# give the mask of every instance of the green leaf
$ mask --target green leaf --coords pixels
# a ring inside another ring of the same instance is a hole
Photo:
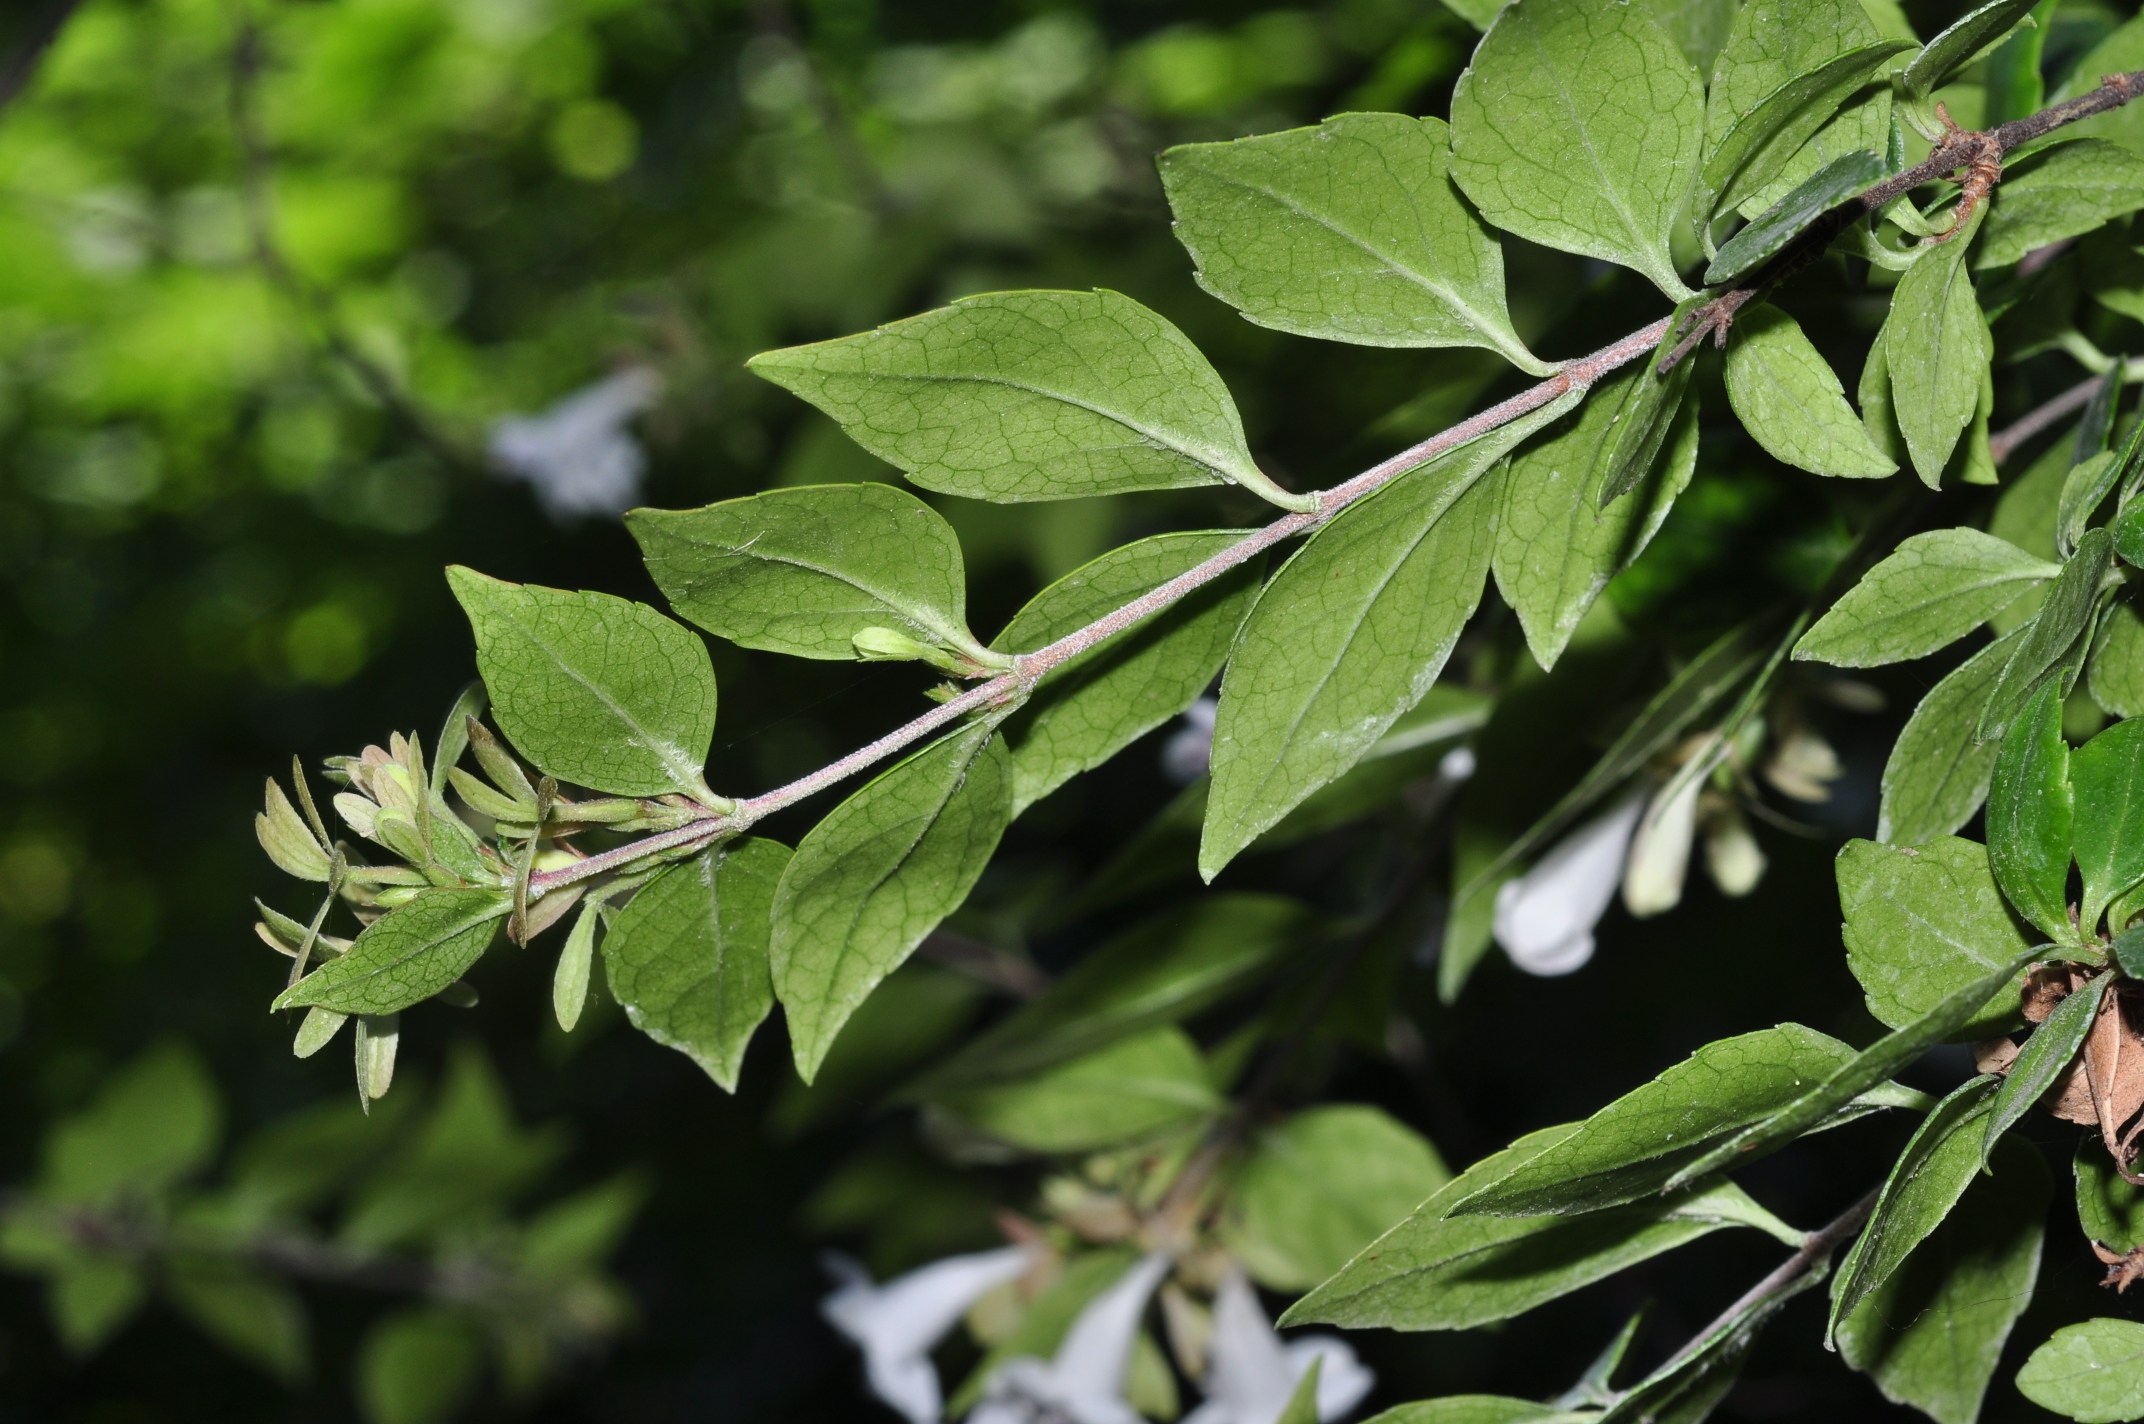
[[[2112,219],[2144,207],[2144,155],[2101,138],[2068,141],[2030,157],[2015,174],[2006,171],[1983,230],[1973,264],[1977,268],[2002,267],[2047,244],[2087,233]]]
[[[1495,538],[1493,566],[1499,589],[1517,613],[1535,660],[1545,669],[1553,667],[1581,620],[1611,579],[1642,554],[1693,474],[1697,451],[1697,401],[1692,398],[1663,411],[1674,432],[1667,451],[1638,467],[1639,487],[1603,508],[1596,502],[1623,440],[1646,433],[1637,429],[1642,388],[1674,384],[1674,373],[1663,381],[1647,362],[1596,390],[1585,404],[1515,456],[1503,480],[1504,506]]]
[[[1853,478],[1877,478],[1895,473],[1897,466],[1872,444],[1860,419],[1847,403],[1839,379],[1790,315],[1767,303],[1737,318],[1729,344],[1725,374],[1730,402],[1745,428],[1763,449],[1781,462],[1822,475]]]
[[[1725,1227],[1745,1225],[1794,1234],[1727,1181],[1672,1196],[1574,1216],[1516,1217],[1446,1215],[1452,1205],[1508,1176],[1579,1130],[1579,1124],[1567,1124],[1533,1133],[1477,1164],[1432,1196],[1283,1314],[1281,1325],[1327,1323],[1347,1328],[1464,1329],[1513,1317]]]
[[[137,1313],[148,1295],[148,1286],[140,1267],[122,1260],[79,1254],[66,1261],[48,1282],[48,1307],[57,1334],[68,1351],[80,1357],[95,1351]]]
[[[2005,993],[2038,952],[2036,948],[1948,996],[1921,1019],[1886,1035],[1814,1087],[1681,1168],[1666,1184],[1670,1187],[1684,1185],[1782,1147],[1807,1134],[1826,1129],[1887,1079],[1938,1043],[1950,1041],[1999,994]]]
[[[1997,1156],[1994,1177],[1975,1180],[1943,1223],[1838,1330],[1838,1344],[1846,1363],[1868,1374],[1889,1400],[1916,1408],[1940,1424],[1976,1424],[1985,1392],[2014,1324],[2030,1304],[2039,1269],[2049,1188],[2048,1175],[2037,1151],[2022,1142],[2006,1142]]]
[[[908,957],[923,937],[962,902],[986,865],[1011,815],[1010,759],[992,724],[979,722],[954,732],[883,773],[826,816],[802,841],[782,875],[774,900],[770,955],[775,991],[784,1006],[799,1074],[809,1082],[841,1027],[878,982]]]
[[[1584,0],[1515,0],[1504,8],[1477,48],[1452,97],[1453,177],[1489,222],[1540,244],[1632,267],[1677,302],[1689,295],[1670,253],[1671,235],[1696,175],[1702,151],[1704,83],[1644,5],[1596,5]]]
[[[1877,840],[1890,845],[1919,845],[1956,832],[1981,808],[1993,775],[1999,745],[1977,741],[1974,734],[1983,708],[2020,636],[2014,631],[1982,649],[1936,684],[1922,699],[1895,742],[1883,774]]]
[[[2088,531],[2048,591],[2042,605],[2004,669],[1977,726],[1976,736],[1983,740],[1997,739],[2046,681],[2053,681],[2066,696],[2072,675],[2081,669],[2103,579],[2112,561],[2111,539],[2104,528]]]
[[[1805,144],[1830,122],[1843,104],[1891,58],[1911,46],[1899,41],[1874,41],[1837,54],[1793,75],[1710,138],[1694,209],[1701,216],[1716,215],[1762,198]],[[1714,85],[1714,114],[1707,127],[1726,109],[1716,102],[1722,86]],[[1841,11],[1859,9],[1851,0],[1834,0]],[[1822,6],[1796,6],[1797,13]]]
[[[1434,683],[1461,630],[1478,605],[1491,559],[1501,494],[1493,469],[1514,444],[1576,403],[1571,395],[1399,478],[1339,513],[1296,552],[1266,586],[1241,629],[1224,680],[1213,745],[1211,789],[1198,869],[1209,880],[1237,854],[1313,792],[1349,769]]]
[[[354,1388],[369,1424],[446,1424],[477,1388],[481,1360],[479,1341],[470,1324],[459,1314],[440,1306],[400,1310],[373,1326],[359,1346],[354,1369]]]
[[[1795,1023],[1716,1041],[1593,1115],[1571,1133],[1501,1178],[1449,1203],[1448,1212],[1465,1215],[1532,1216],[1591,1212],[1653,1195],[1707,1146],[1751,1124],[1761,1122],[1855,1059],[1854,1051],[1845,1044]]]
[[[1703,1335],[1692,1340],[1651,1375],[1622,1393],[1614,1404],[1593,1418],[1600,1424],[1700,1424],[1732,1389],[1763,1328],[1794,1297],[1818,1284],[1821,1271],[1808,1271],[1776,1290],[1754,1293]]]
[[[1429,1142],[1379,1109],[1365,1105],[1329,1104],[1302,1111],[1259,1134],[1231,1187],[1221,1236],[1251,1276],[1271,1290],[1304,1290],[1329,1277],[1452,1178]]]
[[[754,838],[727,844],[663,872],[639,890],[611,925],[603,946],[608,986],[636,1028],[658,1042],[687,1054],[724,1090],[734,1092],[746,1047],[773,1004],[769,949],[776,888],[792,854],[776,841]]]
[[[1402,1404],[1377,1415],[1365,1424],[1580,1424],[1598,1417],[1592,1413],[1564,1411],[1535,1401],[1488,1395],[1462,1395]]]
[[[1919,1021],[1953,993],[2014,959],[2033,943],[2017,923],[1996,884],[1985,847],[1947,835],[1915,848],[1852,840],[1838,853],[1836,871],[1849,967],[1866,994],[1869,1013],[1888,1027],[1897,1028]],[[2020,1022],[2015,993],[1959,1029],[1962,1040],[1991,1036]]]
[[[870,452],[900,467],[925,489],[1001,502],[1045,500],[1233,482],[1288,508],[1309,507],[1265,478],[1250,456],[1234,401],[1217,372],[1176,326],[1115,291],[1009,291],[982,295],[860,335],[755,355],[749,368],[817,405]]]
[[[1753,272],[1772,259],[1828,213],[1880,182],[1887,174],[1887,166],[1878,154],[1863,149],[1829,162],[1737,232],[1734,237],[1722,245],[1703,276],[1708,287],[1724,285]]]
[[[2047,1094],[2060,1076],[2071,1066],[2097,1018],[2101,999],[2114,976],[2104,975],[2066,996],[2026,1042],[2003,1079],[1987,1119],[1982,1148],[1983,1163],[1990,1161],[2001,1137]]]
[[[653,796],[676,791],[706,796],[703,771],[715,724],[716,685],[708,652],[699,638],[650,607],[600,593],[564,591],[498,581],[457,565],[447,575],[476,635],[478,662],[500,730],[539,768],[558,779],[617,796]]]
[[[938,513],[909,493],[887,485],[867,483],[779,489],[690,511],[636,509],[626,519],[657,585],[676,610],[701,628],[743,646],[816,659],[857,658],[856,635],[873,627],[902,631],[921,642],[974,655],[982,651],[966,624],[966,586],[961,548],[952,528]]]
[[[1991,127],[2038,112],[2045,104],[2045,83],[2041,72],[2045,40],[2061,0],[2036,0],[2027,24],[2022,24],[1988,56],[1984,85],[1987,107],[1982,119],[1982,127]]]
[[[1660,457],[1672,434],[1679,442],[1686,434],[1676,421],[1698,361],[1694,358],[1680,362],[1664,376],[1658,371],[1657,354],[1638,365],[1632,377],[1610,383],[1621,392],[1593,468],[1599,473],[1592,501],[1602,510],[1635,488],[1660,467]],[[1668,335],[1663,336],[1660,352],[1669,347]]]
[[[1794,659],[1850,667],[1878,666],[1927,656],[1964,636],[2030,589],[2060,574],[2061,566],[2035,558],[2006,541],[1967,527],[1929,531],[1906,539],[1830,609],[1795,646]]]
[[[2069,781],[2074,793],[2073,850],[2084,879],[2080,921],[2087,933],[2095,932],[2107,904],[2144,878],[2144,722],[2121,722],[2099,733],[2070,756]]]
[[[1740,6],[1711,78],[1705,123],[1709,143],[1715,146],[1740,121],[1790,82],[1884,38],[1857,0],[1750,0]]]
[[[501,891],[485,889],[430,889],[365,928],[347,953],[306,975],[273,1002],[276,1009],[316,1004],[339,1012],[375,1015],[391,1014],[433,996],[464,975],[488,949],[500,923],[512,909],[511,897]]]
[[[2072,97],[2095,89],[2106,75],[2144,68],[2144,16],[2123,23],[2080,60],[2055,97],[2059,99]],[[2133,103],[2073,125],[2064,132],[2116,141],[2135,151],[2144,152],[2144,113]]]
[[[163,1278],[163,1290],[179,1312],[222,1345],[286,1383],[299,1384],[310,1371],[307,1320],[303,1302],[289,1286],[257,1272],[218,1259],[180,1257],[169,1263]]]
[[[1904,71],[1900,81],[1901,92],[1910,99],[1921,100],[1933,95],[1953,73],[1966,64],[1983,48],[2001,37],[2031,10],[2036,0],[1990,0],[1942,31],[1924,47]]]
[[[2079,1138],[2074,1162],[2075,1198],[2080,1225],[2087,1238],[2121,1254],[2144,1244],[2144,1190],[2121,1177],[2097,1133]]]
[[[198,1056],[187,1046],[172,1041],[150,1049],[113,1076],[86,1108],[55,1126],[43,1144],[39,1194],[59,1203],[99,1206],[127,1199],[151,1199],[206,1166],[215,1153],[222,1126],[222,1112],[215,1086]]]
[[[1892,1166],[1866,1224],[1833,1276],[1826,1339],[1829,1344],[1844,1321],[1905,1262],[1906,1258],[1941,1225],[1982,1166],[1984,1131],[1996,1102],[1996,1077],[1977,1076],[1951,1092],[1924,1118]]]
[[[2053,941],[2072,942],[2077,935],[2068,918],[2066,888],[2071,861],[2075,797],[2069,773],[2070,751],[2061,729],[2063,700],[2060,687],[2053,683],[2044,684],[2003,736],[1987,804],[1988,857],[1998,882],[2012,904]]]
[[[1300,902],[1275,895],[1222,894],[1203,897],[1131,929],[1095,950],[1042,995],[978,1037],[912,1087],[906,1096],[923,1098],[1026,1076],[1160,1025],[1177,1022],[1259,981],[1291,949],[1306,942],[1321,924]]]
[[[1318,125],[1220,143],[1187,144],[1164,151],[1158,163],[1179,238],[1195,259],[1199,284],[1261,325],[1291,333],[1380,347],[1486,346],[1536,376],[1556,369],[1532,355],[1512,328],[1506,306],[1502,250],[1494,235],[1462,201],[1448,178],[1450,130],[1442,120],[1385,113],[1348,113]]]
[[[1892,394],[1893,412],[1915,470],[1930,488],[1935,488],[1961,433],[1975,416],[1983,377],[1993,353],[1992,338],[1976,300],[1964,260],[1973,237],[1969,231],[1925,253],[1901,276],[1881,335]]]
[[[2091,519],[2113,488],[2121,472],[2121,465],[2114,452],[2103,450],[2075,464],[2064,479],[2057,507],[2056,544],[2058,551],[2074,550]],[[2119,553],[2119,523],[2109,529]]]
[[[2032,1354],[2016,1376],[2017,1387],[2032,1403],[2085,1424],[2112,1424],[2144,1416],[2144,1324],[2118,1319],[2100,1318],[2061,1328]]]
[[[1042,1153],[1084,1152],[1132,1141],[1218,1110],[1223,1104],[1212,1085],[1196,1044],[1178,1028],[1160,1027],[1050,1068],[1022,1082],[945,1095],[945,1108],[974,1127],[1015,1146]]]
[[[2108,606],[2101,620],[2087,669],[2086,684],[2093,701],[2113,716],[2128,718],[2144,715],[2144,619],[2132,599],[2118,597]]]
[[[1317,1390],[1324,1356],[1313,1356],[1308,1368],[1298,1380],[1290,1397],[1274,1424],[1320,1424]]]
[[[1139,737],[1179,714],[1201,695],[1220,671],[1258,589],[1264,565],[1261,557],[1244,563],[1199,587],[1169,608],[1052,670],[1025,706],[1007,723],[1005,736],[1012,748],[1015,815],[1075,776],[1105,763]],[[1041,591],[1020,610],[991,645],[996,652],[1033,652],[1097,620],[1241,541],[1240,529],[1161,534],[1109,551]]]

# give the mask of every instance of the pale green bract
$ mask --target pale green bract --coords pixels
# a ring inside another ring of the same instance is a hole
[[[1670,252],[1672,232],[1696,174],[1702,150],[1704,87],[1695,69],[1643,4],[1604,5],[1588,0],[1515,0],[1498,13],[1452,97],[1453,177],[1490,223],[1542,244],[1632,267],[1677,302],[1690,295]]]
[[[500,729],[540,769],[565,782],[616,795],[651,796],[675,792],[708,796],[702,775],[715,725],[717,691],[709,655],[699,637],[649,607],[601,593],[565,591],[507,583],[456,566],[448,578],[475,631],[478,661]]]
[[[1219,143],[1188,145],[1165,151],[1159,165],[1180,238],[1197,263],[1199,284],[1258,324],[1293,333],[1366,345],[1400,347],[1485,346],[1534,375],[1554,370],[1527,350],[1513,329],[1506,309],[1502,249],[1448,179],[1449,129],[1440,119],[1357,112],[1334,117],[1319,126]]]
[[[1289,508],[1305,505],[1266,478],[1251,457],[1233,398],[1209,362],[1175,326],[1128,297],[1101,290],[1008,292],[973,297],[865,334],[758,355],[749,368],[819,406],[869,451],[901,467],[923,488],[1001,502],[1044,500],[1233,482]]]

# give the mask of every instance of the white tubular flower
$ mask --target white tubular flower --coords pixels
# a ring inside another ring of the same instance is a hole
[[[1706,828],[1706,867],[1719,890],[1728,897],[1740,897],[1754,890],[1767,868],[1767,858],[1755,839],[1742,812],[1731,805],[1709,818]]]
[[[1696,828],[1699,796],[1703,788],[1702,779],[1692,777],[1678,790],[1671,781],[1653,795],[1633,837],[1622,882],[1623,903],[1633,916],[1643,918],[1665,913],[1680,904]]]
[[[938,1424],[942,1410],[941,1386],[928,1353],[979,1298],[996,1286],[1021,1276],[1033,1262],[1031,1248],[1015,1246],[945,1259],[876,1286],[855,1262],[830,1256],[827,1263],[843,1283],[820,1303],[823,1317],[864,1351],[868,1382],[874,1394],[914,1424]]]
[[[1209,770],[1218,703],[1213,697],[1200,697],[1184,711],[1182,724],[1164,744],[1161,753],[1162,768],[1169,781],[1187,786]]]
[[[540,414],[506,416],[492,426],[488,450],[503,473],[530,482],[547,513],[561,521],[589,514],[617,515],[638,502],[646,455],[626,424],[632,417],[652,404],[661,391],[660,377],[648,367],[630,367],[567,396]]]
[[[1171,1267],[1166,1253],[1152,1253],[1137,1263],[1115,1284],[1091,1301],[1075,1320],[1052,1361],[1020,1356],[1002,1363],[989,1381],[984,1402],[968,1417],[968,1424],[1028,1424],[1038,1418],[1060,1417],[1072,1424],[1143,1424],[1142,1417],[1123,1397],[1123,1385],[1131,1353],[1147,1301]]]
[[[1358,1404],[1375,1383],[1375,1374],[1359,1362],[1351,1348],[1336,1336],[1318,1335],[1283,1343],[1267,1319],[1250,1284],[1240,1269],[1232,1269],[1216,1292],[1209,1368],[1204,1384],[1208,1399],[1183,1420],[1181,1424],[1275,1424],[1286,1408],[1305,1373],[1322,1361],[1315,1394],[1319,1420],[1334,1421]]]
[[[1493,926],[1495,938],[1518,968],[1530,974],[1549,977],[1574,972],[1590,959],[1596,946],[1592,931],[1614,896],[1622,876],[1626,851],[1644,806],[1643,792],[1630,795],[1606,812],[1569,834],[1526,874],[1504,884],[1497,893]]]

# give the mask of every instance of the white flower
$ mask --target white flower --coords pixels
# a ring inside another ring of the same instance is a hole
[[[1002,1283],[1019,1277],[1034,1260],[1029,1247],[1012,1247],[942,1260],[881,1285],[873,1285],[859,1265],[838,1257],[828,1257],[828,1265],[843,1281],[821,1304],[823,1317],[863,1349],[871,1391],[914,1424],[938,1424],[942,1407],[941,1387],[928,1352],[983,1294]]]
[[[1245,1275],[1238,1269],[1231,1271],[1215,1294],[1209,1368],[1204,1384],[1208,1397],[1182,1424],[1275,1424],[1287,1407],[1301,1379],[1315,1363],[1322,1361],[1316,1390],[1317,1416],[1322,1422],[1337,1419],[1358,1404],[1375,1383],[1374,1373],[1360,1364],[1351,1348],[1336,1336],[1306,1336],[1284,1344],[1267,1320]]]
[[[1200,697],[1184,711],[1182,725],[1165,743],[1161,752],[1162,769],[1169,780],[1180,785],[1188,784],[1206,773],[1209,768],[1218,704],[1213,697]]]
[[[1633,837],[1622,882],[1623,900],[1631,915],[1642,918],[1665,913],[1680,904],[1696,829],[1698,802],[1704,784],[1701,777],[1685,777],[1679,790],[1672,780],[1653,795]]]
[[[626,423],[655,400],[661,389],[660,377],[648,367],[630,367],[568,395],[540,414],[508,416],[493,424],[489,452],[504,474],[530,481],[546,511],[557,520],[588,514],[617,515],[637,502],[646,456]]]
[[[1052,1361],[1020,1356],[1006,1361],[991,1375],[984,1402],[968,1416],[968,1424],[1029,1424],[1041,1418],[1059,1418],[1071,1424],[1143,1424],[1142,1418],[1122,1396],[1123,1384],[1131,1353],[1148,1299],[1171,1267],[1166,1253],[1152,1253],[1136,1264],[1115,1284],[1091,1301],[1074,1321]]]
[[[1493,935],[1517,967],[1529,973],[1548,977],[1573,972],[1589,960],[1596,946],[1592,931],[1614,896],[1623,871],[1626,850],[1644,806],[1643,792],[1630,795],[1597,818],[1570,833],[1525,875],[1505,883],[1496,894]]]

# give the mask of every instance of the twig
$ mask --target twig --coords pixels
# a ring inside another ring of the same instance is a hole
[[[2144,92],[2144,70],[2106,75],[2096,90],[1986,131],[1952,129],[1926,160],[1874,186],[1810,226],[1751,279],[1727,289],[1686,314],[1674,347],[1660,358],[1658,370],[1671,370],[1709,334],[1721,346],[1739,309],[1815,261],[1850,224],[1880,211],[1918,186],[1963,172],[1963,196],[1949,229],[1929,240],[1941,243],[1963,231],[1965,223],[2001,175],[2001,162],[2011,151],[2068,124],[2120,107]]]
[[[20,42],[0,66],[0,108],[4,108],[24,91],[34,76],[43,57],[79,4],[79,0],[48,0],[40,12],[28,22]]]
[[[2089,377],[2024,415],[2004,429],[1989,436],[1990,457],[1997,463],[2003,462],[2022,444],[2071,413],[2085,406],[2102,383],[2102,378],[2096,375]]]
[[[1335,487],[1317,493],[1315,509],[1285,515],[1182,574],[1040,650],[1017,657],[1013,669],[984,681],[850,754],[795,781],[737,803],[735,808],[532,878],[529,890],[533,898],[617,867],[639,857],[715,836],[741,832],[757,821],[851,777],[973,712],[1009,706],[1025,696],[1046,674],[1169,606],[1271,547],[1322,525],[1343,509],[1412,470],[1547,405],[1574,390],[1586,390],[1607,375],[1657,348],[1670,320],[1664,317],[1587,356],[1567,363],[1555,375],[1474,416],[1395,455]]]
[[[1201,564],[1038,651],[1019,656],[1010,671],[996,675],[825,767],[714,815],[530,880],[532,898],[665,849],[742,831],[767,816],[825,790],[976,711],[1009,707],[1024,698],[1046,674],[1185,597],[1268,548],[1317,528],[1345,508],[1415,468],[1598,380],[1661,346],[1674,319],[1662,318],[1585,357],[1566,363],[1555,375],[1315,496],[1315,508],[1289,514],[1251,533]],[[1985,133],[1959,132],[1938,146],[1931,158],[1871,189],[1841,213],[1873,212],[1919,184],[1974,166],[2054,129],[2127,103],[2144,90],[2144,71],[2106,76],[2098,90]],[[1827,235],[1812,246],[1799,242],[1768,267],[1758,282],[1729,290],[1688,315],[1700,324],[1661,360],[1664,370],[1716,326],[1723,335],[1735,312],[1777,279],[1783,263],[1808,262],[1830,242]]]
[[[1829,1223],[1808,1235],[1794,1254],[1748,1290],[1714,1320],[1691,1337],[1655,1374],[1661,1374],[1698,1352],[1705,1344],[1761,1303],[1795,1285],[1807,1273],[1821,1265],[1841,1245],[1857,1231],[1873,1209],[1881,1193],[1881,1186],[1870,1190]]]

